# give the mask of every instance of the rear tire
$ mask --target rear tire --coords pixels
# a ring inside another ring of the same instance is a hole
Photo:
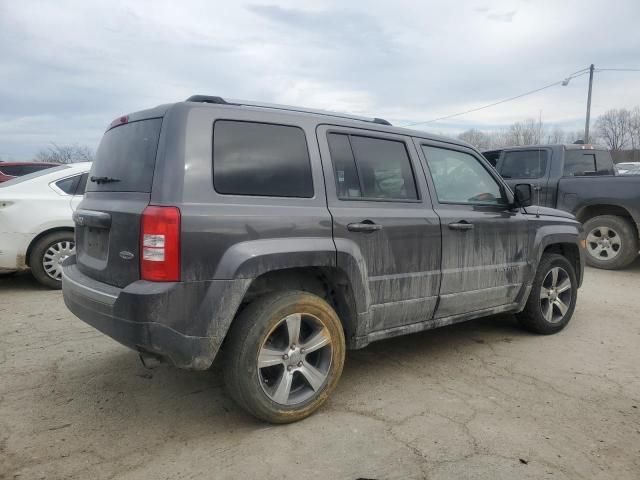
[[[75,252],[74,233],[67,231],[58,231],[46,235],[37,241],[32,250],[29,257],[29,265],[33,275],[38,282],[52,289],[61,289],[62,284],[60,263],[68,256]]]
[[[633,225],[625,218],[612,215],[604,215],[591,218],[584,225],[587,243],[586,248],[586,261],[588,265],[603,269],[620,269],[632,263],[638,254],[638,234]]]
[[[557,333],[568,324],[573,314],[576,305],[578,285],[574,266],[562,255],[548,253],[543,255],[539,264],[525,309],[517,315],[518,321],[523,327],[532,332],[545,335]]]
[[[289,291],[269,294],[253,302],[241,312],[232,325],[225,346],[225,361],[224,372],[227,389],[232,398],[247,412],[264,421],[281,424],[298,421],[312,414],[323,404],[335,388],[342,372],[345,355],[345,340],[341,323],[334,309],[319,296],[299,291]]]

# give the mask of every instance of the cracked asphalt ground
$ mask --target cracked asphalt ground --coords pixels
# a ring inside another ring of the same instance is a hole
[[[494,317],[370,345],[367,349],[348,354],[344,375],[334,396],[322,410],[303,422],[286,426],[271,426],[257,422],[240,411],[225,394],[219,369],[208,372],[187,372],[165,367],[150,371],[143,369],[136,355],[77,320],[64,307],[60,292],[42,290],[28,274],[0,279],[0,479],[165,479],[225,478],[429,479],[640,479],[640,261],[631,268],[616,272],[588,269],[577,310],[568,328],[556,336],[542,337],[520,331],[511,317]]]

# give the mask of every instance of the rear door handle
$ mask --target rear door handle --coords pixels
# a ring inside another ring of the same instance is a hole
[[[456,223],[449,223],[448,227],[453,230],[461,230],[465,231],[470,230],[474,228],[474,225],[464,220]]]
[[[352,232],[370,233],[378,231],[382,229],[382,225],[376,224],[370,221],[364,221],[360,223],[351,223],[347,225],[347,229]]]

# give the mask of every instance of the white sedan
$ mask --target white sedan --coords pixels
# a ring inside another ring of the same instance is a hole
[[[0,273],[4,274],[29,268],[37,280],[48,287],[57,289],[61,287],[61,273],[60,262],[75,252],[74,243],[74,224],[71,215],[83,197],[91,162],[68,164],[23,176],[0,184]]]

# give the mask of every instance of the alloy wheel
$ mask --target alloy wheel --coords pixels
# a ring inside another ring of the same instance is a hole
[[[611,228],[602,226],[592,229],[587,236],[587,250],[590,255],[595,258],[602,261],[612,260],[614,258],[619,254],[622,245],[620,236],[616,231]]]
[[[542,313],[546,321],[550,323],[557,323],[563,320],[571,305],[572,297],[572,288],[571,280],[568,273],[562,267],[553,267],[547,274],[542,283],[540,294],[540,305]]]
[[[325,385],[331,364],[333,346],[329,330],[316,316],[306,313],[294,313],[283,318],[270,332],[260,349],[257,362],[259,381],[264,392],[273,401],[282,405],[294,405],[308,400]]]

